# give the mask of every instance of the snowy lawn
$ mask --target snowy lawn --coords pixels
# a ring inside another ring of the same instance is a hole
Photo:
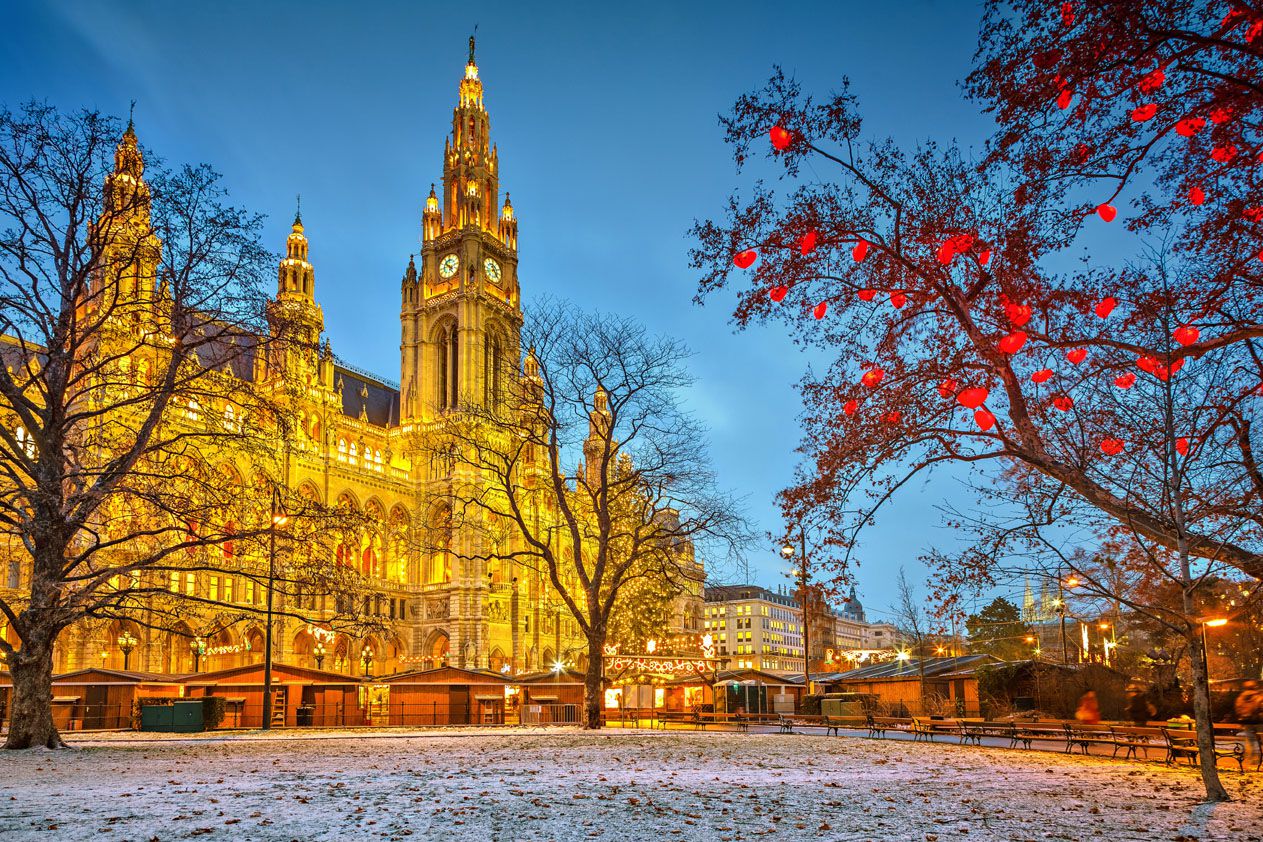
[[[1154,763],[1112,761],[1037,752],[803,735],[615,731],[596,734],[543,729],[534,731],[363,733],[249,734],[145,741],[114,734],[65,752],[32,751],[0,755],[0,839],[140,840],[209,839],[259,840],[390,839],[568,840],[607,839],[659,842],[669,839],[739,840],[762,834],[779,839],[1002,840],[1263,840],[1263,775],[1223,773],[1236,802],[1215,806],[1201,805],[1195,774]]]

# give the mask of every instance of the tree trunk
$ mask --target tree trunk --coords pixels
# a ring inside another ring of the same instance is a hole
[[[1211,717],[1207,662],[1208,655],[1200,638],[1194,632],[1190,647],[1192,654],[1192,675],[1194,710],[1200,769],[1208,802],[1230,801],[1229,796],[1219,778],[1214,747],[1213,723]]]
[[[12,693],[9,712],[10,727],[4,749],[24,749],[36,747],[60,748],[65,746],[53,722],[51,700],[52,696],[53,640],[56,634],[34,634],[25,639],[11,662]]]
[[[601,728],[601,715],[603,704],[603,659],[606,631],[603,627],[599,629],[594,628],[588,636],[588,658],[584,684],[584,711],[583,728],[596,730]]]

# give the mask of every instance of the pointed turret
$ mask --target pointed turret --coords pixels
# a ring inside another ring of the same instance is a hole
[[[422,243],[436,239],[442,231],[442,215],[438,198],[435,191],[435,186],[432,182],[430,192],[426,200],[422,216]]]
[[[599,488],[602,470],[607,454],[613,450],[613,443],[610,439],[612,418],[608,403],[608,395],[603,387],[598,386],[593,398],[593,408],[589,413],[589,434],[583,445],[587,479],[590,487],[594,489]]]
[[[278,300],[290,300],[314,302],[314,269],[308,258],[309,246],[301,219],[301,208],[299,204],[286,244],[286,257],[281,260],[278,271],[278,283],[277,296]]]
[[[287,372],[294,376],[309,375],[314,376],[319,368],[318,351],[320,338],[323,331],[323,311],[314,299],[314,268],[309,259],[309,243],[301,217],[300,199],[290,231],[286,239],[286,256],[279,261],[276,298],[268,303],[267,313],[272,335],[287,341],[277,344],[273,360],[276,373]]]

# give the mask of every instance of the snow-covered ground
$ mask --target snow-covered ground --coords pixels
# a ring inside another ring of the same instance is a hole
[[[388,839],[571,840],[601,839],[659,842],[672,839],[741,840],[763,835],[778,839],[1001,840],[1263,840],[1263,775],[1223,773],[1235,802],[1212,806],[1199,804],[1199,782],[1192,772],[1150,763],[1113,761],[1037,752],[808,735],[610,731],[597,734],[544,730],[470,731],[455,733],[278,733],[259,740],[248,734],[140,741],[121,735],[79,742],[68,752],[34,751],[0,755],[0,839],[140,840],[207,839],[261,840]]]

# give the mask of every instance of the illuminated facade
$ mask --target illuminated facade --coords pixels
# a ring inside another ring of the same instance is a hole
[[[359,639],[329,629],[320,619],[332,615],[338,595],[305,595],[293,608],[316,621],[276,620],[275,661],[357,675],[448,664],[464,667],[521,672],[549,668],[555,663],[582,664],[587,643],[543,573],[510,560],[509,547],[487,546],[487,533],[452,525],[451,484],[472,479],[435,445],[444,412],[465,401],[497,402],[519,372],[521,315],[517,249],[518,223],[507,193],[501,204],[499,165],[471,38],[470,50],[444,151],[441,191],[432,186],[421,211],[420,253],[409,258],[401,282],[400,380],[398,384],[343,363],[327,341],[306,228],[297,213],[278,269],[276,295],[268,304],[268,321],[299,333],[283,354],[232,373],[293,396],[297,430],[276,448],[285,453],[285,485],[324,503],[344,505],[371,515],[375,526],[357,547],[338,547],[336,562],[357,566],[370,586],[363,607],[391,631]],[[67,630],[58,642],[56,672],[92,666],[170,673],[215,670],[262,660],[263,621],[249,619],[206,638],[197,620],[173,630],[152,630],[139,623],[85,623]],[[261,605],[265,594],[252,578],[205,572],[173,575],[169,589],[228,605]],[[136,133],[130,124],[121,142],[106,190],[147,190]],[[679,597],[672,632],[697,633],[701,594]],[[232,403],[221,406],[189,405],[186,413],[217,413],[231,423]],[[24,573],[13,563],[0,586],[21,587]],[[250,469],[229,452],[222,462],[240,474]],[[139,277],[118,287],[132,291],[154,288]]]

